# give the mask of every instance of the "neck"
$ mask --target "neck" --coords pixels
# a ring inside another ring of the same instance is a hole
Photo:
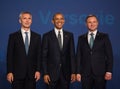
[[[22,29],[26,31],[30,30],[30,28],[23,28],[22,26]]]

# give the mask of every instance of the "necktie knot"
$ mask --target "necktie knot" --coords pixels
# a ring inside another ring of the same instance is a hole
[[[62,32],[58,31],[58,37],[62,38],[61,37],[61,33]]]
[[[57,32],[60,34],[60,31]]]
[[[28,32],[25,32],[26,35],[28,35]]]
[[[95,35],[93,34],[95,33],[90,33],[91,36]]]

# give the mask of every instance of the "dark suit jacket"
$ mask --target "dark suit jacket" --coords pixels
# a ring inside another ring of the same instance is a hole
[[[89,46],[87,37],[87,33],[79,37],[78,41],[77,52],[77,73],[80,73],[85,75],[89,75],[91,72],[96,75],[100,75],[100,76],[105,74],[105,72],[112,72],[113,62],[113,57],[111,44],[107,34],[103,33],[97,32],[96,37],[94,41],[93,47],[91,50]]]
[[[41,53],[41,36],[36,33],[32,31],[31,30],[31,35],[29,49],[28,54],[26,54],[25,49],[25,48],[22,36],[21,31],[17,31],[17,32],[10,34],[9,37],[7,52],[7,73],[13,72],[12,73],[14,74],[14,78],[21,79],[26,77],[27,76],[31,78],[34,78],[35,71],[40,71],[40,67]]]
[[[58,40],[54,31],[54,30],[51,31],[43,35],[42,46],[42,63],[43,67],[44,75],[48,74],[53,81],[58,79],[60,74],[60,70],[62,70],[63,74],[65,78],[65,79],[69,80],[70,78],[71,73],[75,73],[75,54],[74,43],[73,34],[69,32],[65,31],[63,31],[63,48],[61,51],[59,45]]]

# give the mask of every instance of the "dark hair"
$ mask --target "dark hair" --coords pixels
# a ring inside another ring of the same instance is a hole
[[[91,14],[87,16],[85,20],[86,23],[88,19],[88,18],[93,17],[94,17],[98,20],[97,16],[92,14]]]
[[[62,13],[60,12],[58,12],[54,14],[52,20],[54,20],[54,17],[59,14],[63,16],[64,17]]]

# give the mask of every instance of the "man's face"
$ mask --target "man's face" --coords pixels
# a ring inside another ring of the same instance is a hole
[[[29,14],[22,14],[22,15],[19,20],[19,22],[20,22],[23,29],[29,29],[32,23],[32,16]]]
[[[98,25],[98,21],[96,17],[89,17],[87,20],[86,25],[90,31],[95,31],[97,29]]]
[[[54,16],[54,20],[53,18],[52,22],[57,29],[61,29],[63,26],[65,21],[64,18],[62,14],[57,14]]]

